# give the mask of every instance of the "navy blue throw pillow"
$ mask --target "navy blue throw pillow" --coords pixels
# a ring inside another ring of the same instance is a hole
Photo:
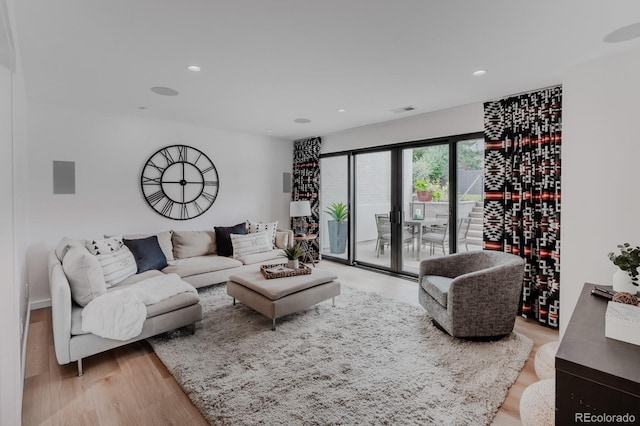
[[[137,266],[137,273],[141,273],[150,270],[159,270],[168,266],[166,258],[159,245],[157,237],[156,235],[141,239],[123,239],[123,243],[127,246],[134,256]]]
[[[230,236],[232,234],[239,234],[243,235],[246,234],[246,225],[244,222],[231,227],[214,227],[216,236],[216,242],[218,255],[225,256],[233,256],[233,247]]]

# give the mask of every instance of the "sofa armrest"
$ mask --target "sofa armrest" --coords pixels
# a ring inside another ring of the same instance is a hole
[[[70,286],[61,264],[54,251],[51,251],[48,258],[50,288],[52,309],[52,325],[54,341],[55,354],[59,364],[67,364],[71,362],[70,351],[72,302]]]
[[[294,234],[292,230],[288,229],[277,229],[276,232],[276,247],[282,249],[284,249],[289,246],[292,246],[294,242]],[[286,235],[284,239],[285,244],[279,244],[279,242],[278,233],[280,233]]]

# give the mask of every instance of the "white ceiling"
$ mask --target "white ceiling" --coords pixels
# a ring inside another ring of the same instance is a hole
[[[616,44],[603,43],[602,38],[617,28],[640,21],[640,1],[636,0],[440,0],[14,0],[19,49],[29,102],[59,104],[77,108],[132,115],[292,139],[308,136],[324,135],[341,130],[490,99],[561,83],[563,70],[570,65],[640,47],[640,39]],[[150,92],[152,86],[166,86],[181,92],[177,97],[164,97]],[[409,105],[417,108],[411,113],[395,114],[389,110]],[[197,64],[204,70],[197,74],[184,69],[189,64]],[[471,75],[476,69],[488,69],[488,74],[480,78]],[[313,122],[299,125],[292,120],[304,117]]]

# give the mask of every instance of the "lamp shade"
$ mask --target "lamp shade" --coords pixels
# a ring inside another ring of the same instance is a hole
[[[310,202],[307,200],[300,200],[296,201],[290,201],[290,217],[298,217],[309,216],[311,215]]]

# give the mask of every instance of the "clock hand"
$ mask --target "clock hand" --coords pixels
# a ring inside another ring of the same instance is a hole
[[[166,184],[203,184],[203,182],[201,181],[164,181],[161,183]]]

